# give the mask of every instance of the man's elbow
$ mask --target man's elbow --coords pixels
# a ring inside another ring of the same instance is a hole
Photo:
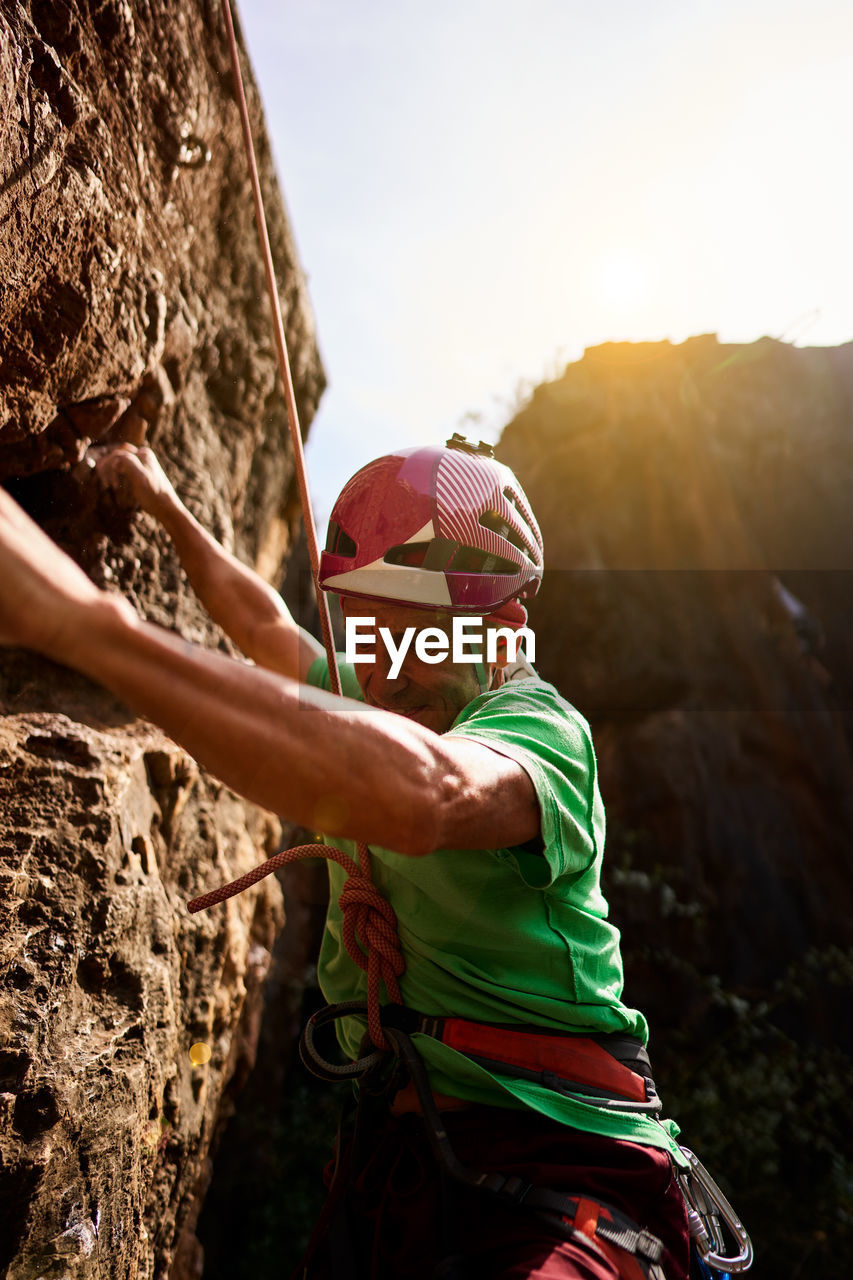
[[[419,804],[416,809],[409,812],[400,823],[392,846],[394,851],[408,857],[417,858],[429,855],[441,846],[438,826],[433,814],[424,805],[423,810]]]
[[[451,815],[455,810],[457,788],[451,778],[439,775],[422,784],[419,788],[416,795],[400,814],[398,838],[393,846],[395,851],[410,857],[423,857],[443,848],[450,847],[452,842],[450,835]]]

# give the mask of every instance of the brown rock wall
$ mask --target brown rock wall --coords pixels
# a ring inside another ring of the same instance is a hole
[[[18,1202],[4,1242],[9,1276],[114,1274],[148,1276],[167,1273],[204,1168],[203,1163],[222,1104],[221,1089],[252,1058],[260,988],[282,912],[275,888],[196,922],[185,913],[185,895],[194,883],[213,883],[252,863],[277,836],[276,825],[211,780],[156,730],[138,723],[93,727],[68,716],[40,711],[5,716],[2,722],[2,845],[16,856],[4,861],[0,963],[5,981],[2,1021],[5,1125],[0,1152]],[[212,1047],[211,1065],[194,1069],[186,1051],[197,1040]]]
[[[104,0],[72,6],[45,0],[0,0],[0,479],[100,585],[125,593],[147,617],[200,642],[228,648],[189,590],[168,542],[148,518],[126,511],[100,492],[85,458],[89,446],[114,440],[152,441],[188,506],[228,545],[276,581],[296,530],[292,463],[219,5],[200,0]],[[197,1276],[201,1257],[193,1232],[214,1138],[254,1057],[264,976],[283,916],[280,890],[273,880],[210,916],[188,917],[185,900],[257,863],[278,839],[278,823],[229,793],[166,739],[80,677],[23,653],[0,652],[0,1271],[14,1280]],[[300,410],[307,427],[323,386],[311,311],[272,167],[257,94],[249,74],[248,89]],[[187,1050],[195,1040],[211,1046],[210,1064],[193,1068]]]

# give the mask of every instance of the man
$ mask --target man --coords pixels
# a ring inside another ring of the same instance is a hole
[[[169,532],[199,598],[255,666],[200,649],[140,619],[125,601],[101,592],[0,492],[0,641],[27,646],[98,679],[242,795],[309,828],[321,827],[342,848],[369,843],[376,885],[396,911],[405,969],[399,980],[403,1003],[417,1014],[451,1019],[455,1033],[476,1037],[466,1049],[409,1025],[427,1076],[383,1078],[388,1102],[378,1110],[367,1151],[350,1149],[305,1274],[343,1276],[629,1277],[652,1273],[682,1280],[687,1271],[684,1207],[673,1178],[674,1130],[660,1123],[642,1048],[647,1033],[643,1015],[622,1005],[618,933],[608,924],[599,884],[604,825],[587,723],[524,662],[442,659],[411,643],[412,630],[430,628],[435,643],[459,616],[484,618],[486,628],[524,620],[519,601],[537,591],[542,572],[542,540],[524,493],[509,469],[455,438],[446,449],[403,450],[366,467],[344,488],[333,513],[320,581],[342,597],[344,615],[376,640],[372,660],[344,670],[344,700],[326,693],[325,659],[315,641],[297,628],[277,594],[214,541],[186,511],[150,451],[122,445],[99,464],[105,483],[124,486]],[[321,985],[330,1001],[364,999],[366,979],[346,949],[337,899],[344,873],[332,867],[332,900],[320,960]],[[663,1244],[620,1247],[603,1225],[614,1216],[610,1205]],[[529,1185],[581,1198],[573,1228],[529,1191]],[[549,1068],[553,1050],[594,1064],[563,1081]],[[455,1166],[475,1172],[461,1181],[433,1155],[438,1132],[449,1135]],[[351,1016],[340,1023],[340,1042],[356,1058],[364,1027]],[[494,1192],[471,1185],[489,1175]]]

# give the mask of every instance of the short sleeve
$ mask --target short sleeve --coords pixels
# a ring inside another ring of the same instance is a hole
[[[480,741],[520,764],[533,782],[540,808],[543,855],[522,848],[502,850],[498,855],[512,859],[524,880],[540,889],[565,876],[580,878],[600,862],[604,841],[604,812],[597,785],[597,768],[589,728],[584,718],[549,685],[538,678],[515,681],[470,703],[457,719],[449,733]]]

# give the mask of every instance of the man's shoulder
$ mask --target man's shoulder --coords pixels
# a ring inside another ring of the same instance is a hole
[[[453,730],[474,719],[517,715],[538,716],[546,720],[568,720],[589,732],[589,726],[583,714],[561,694],[554,685],[542,678],[533,668],[527,666],[523,673],[513,674],[498,688],[478,695],[462,710],[453,725]]]

